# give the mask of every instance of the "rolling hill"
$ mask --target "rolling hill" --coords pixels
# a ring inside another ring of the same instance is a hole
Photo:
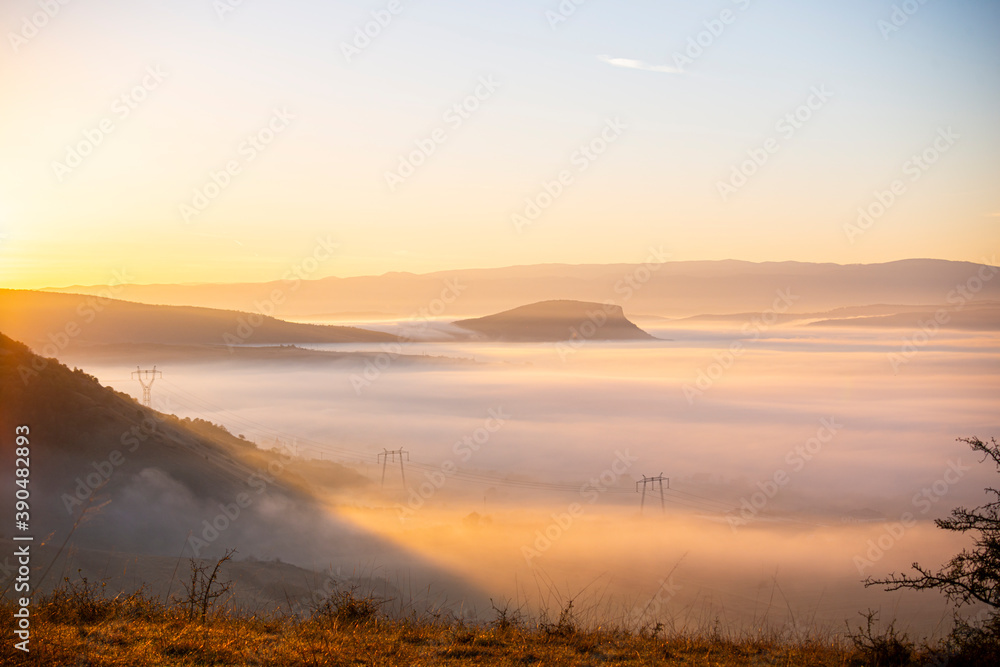
[[[898,312],[877,315],[846,317],[829,317],[812,323],[811,326],[842,327],[856,327],[861,326],[887,328],[920,329],[927,326],[937,328],[973,331],[1000,331],[1000,302],[971,302],[960,307],[952,306],[913,308],[902,309]]]
[[[488,340],[518,342],[556,342],[576,339],[595,340],[654,340],[652,336],[642,330],[626,318],[621,307],[599,303],[564,300],[552,300],[523,306],[485,317],[455,321],[454,325],[467,329]]]
[[[393,335],[359,328],[293,323],[253,313],[197,307],[152,305],[84,295],[1,289],[0,294],[0,322],[6,334],[41,349],[53,346],[59,351],[72,342],[98,344],[145,343],[199,345],[235,345],[244,344],[392,342],[398,339]]]

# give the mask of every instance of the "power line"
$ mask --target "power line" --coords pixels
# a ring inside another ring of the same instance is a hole
[[[522,489],[543,492],[568,493],[579,492],[582,487],[578,485],[552,483],[524,480],[511,480],[469,471],[457,470],[449,474],[449,478],[470,484],[485,484],[501,487]],[[229,415],[231,419],[273,435],[284,437],[293,437],[288,434],[255,422],[198,397],[178,387],[172,383],[165,381],[179,392],[188,395],[188,400],[179,400],[183,404],[187,404],[189,400],[208,407],[217,412]],[[370,453],[332,445],[304,438],[295,437],[297,441],[313,443],[315,451],[330,451],[346,456],[365,459]],[[711,513],[713,509],[694,502],[667,497],[666,501]],[[425,471],[433,471],[440,470],[440,465],[433,465],[408,459],[412,467]],[[620,495],[633,492],[626,489],[611,489],[602,489],[602,494]]]
[[[164,379],[169,393],[178,397],[179,401],[204,416],[210,416],[202,411],[207,407],[211,412],[227,415],[234,421],[274,437],[290,438],[311,445],[309,449],[319,452],[326,452],[348,458],[363,460],[370,456],[370,451],[363,451],[291,435],[247,418],[215,404]],[[566,493],[582,492],[583,487],[574,484],[505,479],[471,471],[456,470],[448,474],[450,479],[475,485],[486,485],[541,492]],[[671,488],[668,478],[662,478],[668,485],[661,489],[661,508],[665,510],[664,502],[668,502],[716,516],[732,511],[733,507],[725,502]],[[440,470],[441,466],[409,460],[409,452],[404,451],[408,463],[414,468],[424,471]],[[600,490],[602,495],[618,495],[638,492],[622,488],[605,488]],[[787,517],[773,517],[782,520],[816,526],[821,525]],[[394,450],[384,449],[376,459],[380,461],[385,452],[392,456]],[[643,477],[649,484],[658,478]],[[192,403],[200,405],[201,409],[193,407]],[[401,463],[401,476],[405,474]],[[663,482],[656,481],[661,487]]]
[[[668,488],[667,490],[673,493],[696,499],[705,503],[710,503],[719,506],[721,511],[728,511],[733,508],[732,504],[698,495],[676,489],[670,488],[668,483]]]

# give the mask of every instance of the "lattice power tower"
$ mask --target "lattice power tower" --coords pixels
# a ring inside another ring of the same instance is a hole
[[[391,456],[394,463],[398,454],[401,473],[401,479],[405,490],[405,474],[403,466],[404,460],[404,455],[409,461],[409,452],[401,448],[397,450],[389,450],[384,448],[384,452],[378,454],[377,458],[382,464],[382,476],[381,485],[384,487],[387,464]]]
[[[642,492],[640,508],[640,516],[643,512],[647,485],[649,485],[651,490],[655,490],[658,484],[660,492],[661,510],[665,514],[665,508],[664,489],[663,482],[667,481],[667,488],[669,488],[669,478],[664,477],[662,473],[656,477],[646,477],[644,474],[642,480],[636,482],[636,492],[639,492],[639,485],[642,484]]]
[[[156,370],[155,364],[151,370],[144,370],[137,366],[137,370],[131,373],[131,377],[138,380],[142,386],[143,392],[142,402],[144,406],[151,407],[151,392],[153,384],[157,377],[162,377],[162,372]]]

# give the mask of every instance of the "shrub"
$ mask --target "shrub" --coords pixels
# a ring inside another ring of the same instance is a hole
[[[349,589],[333,593],[313,610],[313,619],[328,620],[340,625],[357,625],[367,623],[376,619],[380,608],[387,601],[371,596],[362,596],[357,593],[358,588],[356,586]]]

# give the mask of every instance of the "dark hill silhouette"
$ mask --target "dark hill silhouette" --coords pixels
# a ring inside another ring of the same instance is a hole
[[[15,428],[24,424],[30,428],[30,534],[36,538],[34,588],[58,550],[61,555],[41,588],[49,588],[80,566],[96,580],[106,578],[115,558],[126,563],[130,582],[137,572],[153,591],[179,590],[178,555],[212,558],[235,546],[241,558],[253,556],[308,566],[343,566],[348,574],[378,554],[380,567],[404,569],[415,590],[435,582],[480,603],[486,599],[477,589],[402,546],[392,544],[337,516],[330,499],[377,493],[369,479],[338,463],[289,456],[295,449],[264,450],[214,424],[198,419],[183,419],[142,406],[131,397],[103,386],[89,374],[32,353],[27,346],[0,333],[0,430],[8,446],[0,447],[0,470],[9,471],[0,481],[0,495],[15,497]],[[237,586],[285,606],[294,594],[314,593],[300,576],[296,586],[270,586],[255,569]],[[10,583],[11,560],[0,556],[0,590]],[[218,528],[216,538],[199,545],[198,554],[191,539],[204,537],[208,521]],[[0,530],[0,537],[9,536],[12,527]],[[312,602],[300,596],[296,603]]]
[[[247,480],[279,458],[209,422],[184,420],[143,407],[130,397],[100,385],[91,375],[34,354],[24,345],[0,333],[0,432],[13,435],[15,427],[24,424],[30,428],[32,517],[38,532],[65,535],[88,502],[95,508],[110,499],[111,504],[92,514],[79,537],[96,548],[177,552],[188,529],[199,527],[201,508],[229,502],[248,489]],[[286,465],[264,491],[271,501],[310,505],[305,481]],[[14,446],[1,448],[2,469],[14,470]],[[13,475],[8,475],[0,484],[5,487],[13,483]],[[357,477],[344,470],[345,482]]]
[[[113,343],[215,344],[220,345],[246,343],[252,344],[386,342],[397,340],[393,335],[359,328],[293,323],[257,314],[197,307],[150,305],[84,295],[1,289],[0,294],[0,322],[7,334],[41,349],[45,344],[55,343],[58,348],[66,347],[55,340],[63,337],[84,343]]]
[[[650,340],[655,339],[628,320],[620,306],[569,300],[552,300],[523,306],[485,317],[456,321],[454,325],[473,331],[490,340],[520,342],[555,342],[575,339],[596,340]]]

